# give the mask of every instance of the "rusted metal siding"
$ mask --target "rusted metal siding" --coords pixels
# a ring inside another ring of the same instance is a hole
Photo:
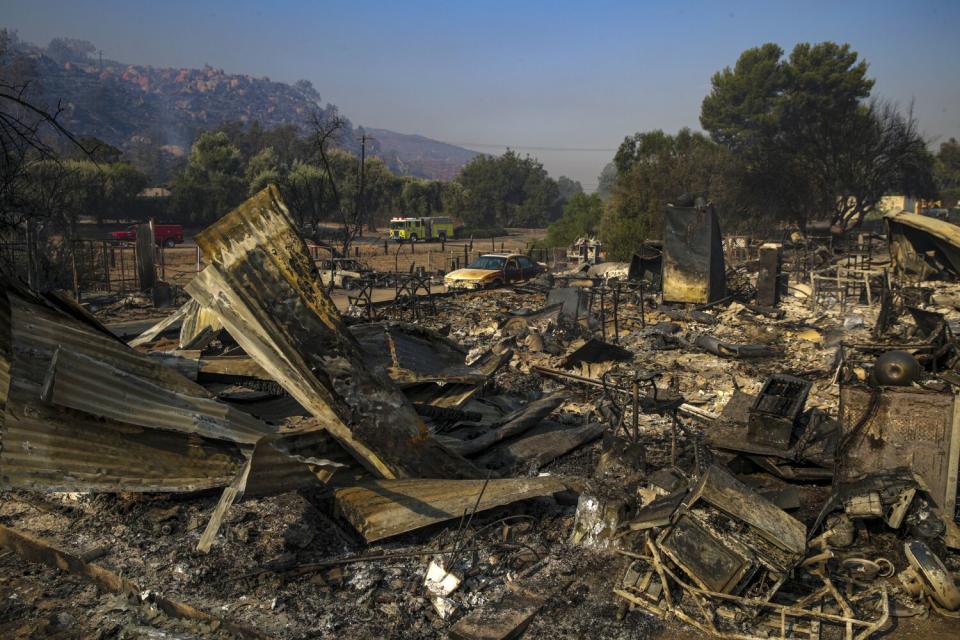
[[[0,343],[12,346],[0,369],[9,372],[0,451],[0,484],[41,490],[164,491],[187,491],[226,486],[237,473],[245,459],[241,448],[234,443],[131,425],[43,402],[40,398],[46,371],[57,348],[63,345],[168,386],[181,392],[195,392],[208,396],[205,390],[174,372],[71,317],[62,314],[28,292],[7,283],[0,284]],[[136,398],[112,396],[117,410],[129,410],[136,405]]]
[[[42,382],[55,351],[61,347],[108,364],[120,370],[142,378],[154,380],[157,384],[174,391],[200,397],[211,397],[206,389],[157,361],[56,311],[38,301],[27,298],[21,292],[7,291],[7,297],[10,307],[9,327],[1,329],[9,332],[15,365],[10,375]]]
[[[267,495],[294,490],[319,487],[330,479],[339,464],[345,467],[355,464],[353,460],[326,431],[314,431],[301,434],[272,436],[263,440],[257,445],[253,455],[252,467],[247,482],[246,495]]]
[[[464,364],[465,353],[443,336],[412,325],[376,323],[350,326],[350,331],[360,344],[365,362],[370,366],[388,369],[389,378],[399,385],[414,384],[426,382],[476,384],[483,384],[487,378],[486,374]]]
[[[845,436],[862,420],[866,420],[842,459],[836,481],[841,482],[875,471],[907,466],[922,477],[937,504],[947,513],[953,513],[955,508],[960,454],[960,412],[957,407],[957,397],[951,392],[937,392],[920,389],[886,387],[875,391],[866,386],[842,385],[840,391],[840,422]]]
[[[210,265],[189,284],[188,291],[201,305],[216,312],[225,327],[250,356],[324,425],[334,436],[373,473],[381,477],[477,477],[480,473],[470,463],[436,443],[409,403],[383,372],[366,368],[359,346],[346,329],[338,311],[321,287],[313,263],[274,185],[252,198],[194,237]]]
[[[177,393],[161,387],[149,380],[131,375],[91,358],[66,349],[59,349],[51,362],[41,396],[44,401],[129,424],[186,433],[193,433],[206,437],[242,444],[252,445],[276,430],[256,418],[229,405],[209,398],[201,398]]]

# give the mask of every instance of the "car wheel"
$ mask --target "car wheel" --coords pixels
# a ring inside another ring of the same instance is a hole
[[[168,238],[163,242],[163,246],[167,248],[171,248],[175,247],[176,243],[174,239],[170,238]]]
[[[410,239],[411,242],[417,242],[418,238],[417,234],[411,234]]]
[[[503,284],[502,280],[497,279],[490,283],[489,288],[491,289],[495,289],[500,287],[504,285]]]
[[[441,242],[445,242],[447,238],[446,232],[440,232],[438,237]]]

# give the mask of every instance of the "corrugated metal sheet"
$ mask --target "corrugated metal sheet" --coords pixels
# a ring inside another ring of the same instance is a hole
[[[129,341],[128,346],[135,347],[151,342],[164,333],[173,330],[179,321],[181,323],[191,307],[199,307],[195,301],[190,300],[179,308],[172,314],[151,326],[135,338]]]
[[[3,429],[3,450],[0,454],[0,481],[4,486],[60,491],[94,490],[101,491],[190,491],[227,486],[245,462],[241,447],[235,444],[196,436],[117,423],[77,411],[38,402],[39,385],[25,384],[14,378]]]
[[[354,455],[374,473],[383,477],[477,477],[480,473],[470,463],[436,443],[409,403],[383,373],[365,367],[359,346],[346,330],[337,308],[323,290],[303,240],[297,233],[275,186],[269,187],[194,237],[210,265],[191,282],[187,290],[201,305],[214,311],[242,348],[331,432]]]
[[[28,291],[0,280],[0,396],[3,400],[2,445],[0,449],[0,485],[46,490],[149,491],[192,491],[227,486],[239,476],[258,441],[276,431],[240,409],[212,400],[204,389],[146,355],[137,352],[70,315],[65,315]],[[278,453],[302,467],[303,456]],[[50,373],[47,397],[55,402],[42,401],[46,373]],[[332,466],[315,457],[311,464]],[[274,483],[272,490],[284,490],[282,484]]]
[[[131,375],[94,359],[66,349],[58,349],[50,365],[41,396],[42,400],[127,424],[186,433],[194,433],[204,437],[252,445],[268,435],[276,430],[247,413],[215,400],[178,393],[163,388],[146,379]]]
[[[942,270],[948,272],[955,278],[960,277],[960,226],[930,217],[902,211],[885,215],[888,234],[890,255],[896,272],[909,277],[915,281],[922,281]]]
[[[352,457],[338,445],[326,431],[314,431],[309,433],[273,436],[258,443],[253,455],[253,461],[246,489],[246,495],[268,495],[281,492],[321,486],[329,480],[335,470],[332,465],[348,466],[354,463]]]
[[[108,364],[120,370],[142,378],[153,380],[157,384],[173,391],[201,397],[211,397],[206,389],[153,359],[60,313],[38,300],[26,298],[23,293],[7,289],[11,312],[9,328],[16,366],[12,375],[40,382],[45,378],[47,368],[57,348],[64,348]]]
[[[78,490],[187,491],[225,486],[232,480],[245,460],[241,447],[234,443],[130,425],[42,402],[40,396],[45,373],[55,352],[61,345],[95,357],[100,357],[129,372],[149,377],[181,392],[207,395],[205,389],[94,329],[49,307],[44,301],[18,287],[0,281],[0,344],[11,344],[8,363],[9,379],[7,400],[5,404],[0,455],[0,484],[42,490]]]
[[[180,331],[180,349],[192,348],[195,343],[203,341],[204,337],[220,331],[223,327],[215,313],[210,310],[200,306],[196,301],[191,300],[192,304],[184,316]]]

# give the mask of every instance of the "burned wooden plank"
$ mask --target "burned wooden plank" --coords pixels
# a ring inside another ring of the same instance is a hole
[[[535,497],[547,495],[566,490],[565,481],[556,477],[537,477],[531,478],[480,480],[382,480],[335,489],[335,502],[340,513],[369,543],[458,517],[476,508],[480,511]]]
[[[410,404],[383,372],[365,367],[358,343],[346,330],[338,310],[323,289],[303,240],[298,234],[275,186],[265,189],[194,237],[210,265],[191,282],[187,290],[201,305],[215,312],[232,337],[289,393],[305,407],[363,464],[378,477],[478,477],[478,471],[469,463],[434,440]]]
[[[501,473],[508,473],[513,470],[535,470],[563,455],[601,436],[607,428],[604,424],[596,423],[571,427],[554,423],[543,423],[522,436],[491,449],[475,461],[478,466]]]
[[[459,640],[509,640],[521,636],[533,618],[549,599],[552,593],[527,589],[512,589],[497,603],[474,611],[460,619],[450,630],[450,637]]]
[[[448,437],[441,439],[449,449],[463,455],[469,456],[480,452],[499,442],[522,433],[538,424],[560,406],[564,402],[565,394],[556,393],[532,402],[503,419],[500,425],[470,440],[460,440]]]
[[[153,288],[156,283],[156,273],[155,260],[156,250],[154,224],[152,220],[150,222],[138,225],[136,230],[135,249],[135,256],[136,270],[140,291],[147,291]]]

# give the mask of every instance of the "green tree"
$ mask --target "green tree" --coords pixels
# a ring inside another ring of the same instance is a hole
[[[612,195],[617,176],[617,172],[616,165],[612,162],[606,164],[598,178],[598,185],[596,193],[605,201],[608,201]]]
[[[395,213],[402,212],[403,208],[400,203],[405,179],[393,174],[382,160],[378,158],[366,158],[365,163],[364,194],[364,203],[367,219],[377,225],[384,223]]]
[[[583,188],[579,181],[576,181],[566,176],[560,176],[557,180],[557,185],[560,197],[563,202],[567,202],[576,194],[583,193]]]
[[[928,174],[931,163],[912,116],[903,117],[892,106],[866,102],[875,81],[867,77],[867,64],[847,45],[825,42],[817,44],[799,43],[785,60],[781,47],[770,43],[743,52],[732,70],[729,66],[713,76],[711,93],[702,102],[700,121],[705,130],[736,157],[742,202],[753,215],[794,221],[804,225],[808,219],[829,216],[833,223],[848,228],[859,223],[889,190],[922,196],[931,183]]]
[[[579,238],[594,236],[599,228],[605,205],[600,196],[596,193],[588,195],[580,192],[575,194],[564,204],[562,216],[548,227],[546,242],[548,247],[559,247],[569,245]]]
[[[290,209],[292,215],[300,228],[313,227],[323,219],[331,206],[329,199],[332,195],[326,188],[326,175],[321,167],[300,161],[295,161],[286,178],[280,185],[284,198]]]
[[[265,147],[252,156],[246,163],[245,178],[247,185],[248,196],[257,193],[270,184],[280,184],[282,180],[282,174],[276,153],[272,147]]]
[[[936,157],[935,168],[936,185],[944,205],[948,207],[955,207],[960,199],[960,142],[955,138],[951,137],[948,141],[942,142]]]
[[[218,218],[242,202],[247,192],[245,181],[243,160],[239,149],[231,143],[224,132],[202,133],[192,147],[187,164],[172,184],[174,212],[183,220],[195,223],[208,223]]]
[[[550,178],[540,162],[529,156],[521,157],[511,150],[498,157],[481,155],[476,157],[464,167],[457,179],[462,189],[463,198],[461,216],[467,226],[478,228],[513,227],[543,227],[561,214],[561,200],[557,182]]]
[[[608,255],[615,259],[628,259],[647,237],[659,237],[662,231],[662,214],[666,206],[683,193],[714,202],[720,211],[735,209],[735,198],[730,194],[727,168],[731,162],[729,153],[704,135],[685,128],[672,136],[660,130],[635,134],[621,144],[615,157],[618,176],[609,205],[604,212],[600,228],[600,235]]]
[[[98,220],[107,219],[119,220],[134,217],[139,205],[137,198],[141,191],[148,186],[149,182],[147,175],[126,162],[116,162],[105,166],[101,164],[100,168],[103,173],[103,189],[104,203],[97,215]]]

